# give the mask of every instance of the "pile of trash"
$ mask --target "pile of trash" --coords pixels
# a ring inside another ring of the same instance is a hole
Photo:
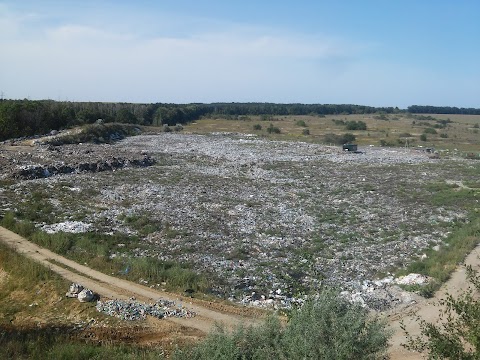
[[[97,311],[102,312],[108,315],[116,317],[120,319],[130,321],[141,320],[145,320],[147,316],[152,316],[159,319],[170,317],[192,318],[196,315],[194,312],[184,308],[180,304],[176,306],[175,302],[161,299],[152,304],[143,303],[133,300],[116,300],[98,301],[96,307]]]
[[[80,284],[76,283],[72,283],[70,286],[69,290],[66,294],[66,297],[72,298],[76,298],[81,302],[89,302],[100,299],[99,298],[99,296],[89,289],[85,288]]]

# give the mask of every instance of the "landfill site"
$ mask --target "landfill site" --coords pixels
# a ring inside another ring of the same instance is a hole
[[[474,162],[454,157],[434,158],[425,152],[414,149],[366,147],[353,154],[339,147],[299,142],[269,141],[250,134],[216,133],[205,135],[178,133],[162,133],[133,136],[110,144],[74,144],[53,146],[41,140],[4,143],[0,150],[1,178],[6,185],[0,188],[1,212],[20,211],[32,201],[31,193],[49,194],[41,200],[51,209],[48,221],[36,223],[37,228],[51,234],[59,232],[120,234],[136,236],[136,245],[115,244],[109,250],[108,257],[125,259],[147,257],[190,264],[195,272],[206,275],[210,280],[208,291],[212,296],[246,306],[275,309],[290,308],[324,285],[339,287],[344,295],[374,310],[382,311],[414,302],[415,294],[402,290],[402,285],[425,284],[430,280],[418,274],[395,275],[412,262],[424,258],[428,249],[440,249],[455,223],[464,220],[467,212],[459,205],[436,207],[430,203],[431,184],[463,182]],[[147,232],[127,220],[143,218],[146,224],[157,224]],[[162,288],[162,284],[150,284],[145,280],[145,285]]]

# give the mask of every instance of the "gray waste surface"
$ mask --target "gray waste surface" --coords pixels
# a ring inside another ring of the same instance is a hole
[[[128,321],[143,320],[148,316],[152,316],[159,319],[170,317],[192,318],[196,315],[194,312],[183,308],[180,304],[176,305],[175,302],[161,299],[154,303],[143,303],[133,300],[116,300],[98,301],[96,307],[97,311]]]

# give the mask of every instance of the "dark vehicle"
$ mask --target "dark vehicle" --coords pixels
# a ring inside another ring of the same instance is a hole
[[[358,148],[358,145],[354,144],[345,144],[343,145],[343,149],[344,151],[353,152],[357,152]]]

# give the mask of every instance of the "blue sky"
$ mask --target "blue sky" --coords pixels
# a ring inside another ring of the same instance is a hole
[[[405,107],[411,104],[480,107],[480,2],[474,0],[438,1],[416,0],[260,1],[194,1],[190,0],[152,1],[66,1],[40,0],[0,1],[0,91],[8,98],[47,99],[81,101],[165,102],[221,102],[342,103]]]

